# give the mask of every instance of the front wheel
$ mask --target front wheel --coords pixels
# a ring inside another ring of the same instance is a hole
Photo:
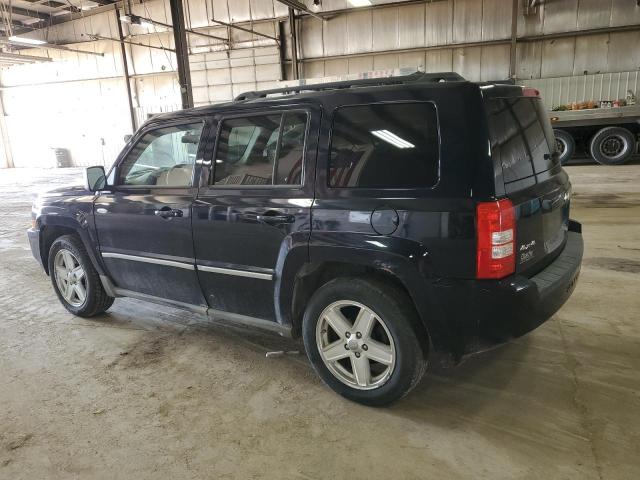
[[[113,304],[114,298],[108,296],[101,284],[98,273],[93,266],[84,246],[79,238],[74,235],[66,235],[56,239],[51,246],[48,260],[49,272],[54,289],[61,303],[69,312],[82,317],[90,317],[104,312]]]
[[[349,399],[366,405],[381,406],[396,401],[408,393],[420,380],[426,368],[427,335],[419,320],[409,297],[393,285],[361,278],[339,278],[326,283],[312,297],[305,312],[302,332],[306,351],[314,369],[325,383],[339,394]]]

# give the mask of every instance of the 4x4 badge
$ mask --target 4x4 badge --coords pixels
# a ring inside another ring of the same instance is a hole
[[[536,245],[536,241],[535,240],[531,240],[529,243],[523,244],[520,247],[520,251],[523,252],[528,250],[532,247]]]

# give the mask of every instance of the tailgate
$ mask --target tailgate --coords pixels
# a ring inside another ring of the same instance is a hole
[[[567,175],[559,164],[555,150],[555,139],[542,102],[538,97],[516,95],[508,97],[485,97],[485,107],[487,112],[491,146],[491,155],[495,164],[495,170],[502,173],[496,176],[496,191],[503,191],[512,202],[516,211],[516,243],[515,260],[517,273],[532,275],[546,266],[558,255],[567,238],[571,186]]]

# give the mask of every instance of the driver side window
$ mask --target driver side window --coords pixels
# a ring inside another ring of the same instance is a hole
[[[194,165],[203,127],[202,122],[185,125],[162,127],[147,133],[138,141],[120,167],[118,177],[118,184],[134,186],[161,186],[184,187],[191,186]]]

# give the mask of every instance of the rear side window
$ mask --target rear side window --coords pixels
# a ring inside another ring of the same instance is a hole
[[[304,149],[307,120],[307,114],[303,112],[289,112],[267,115],[255,115],[247,117],[223,120],[218,143],[215,166],[215,185],[301,185],[302,179]]]
[[[488,116],[492,157],[501,164],[505,183],[520,180],[545,171],[551,168],[557,162],[551,154],[555,149],[555,139],[541,99],[532,97],[515,97],[511,98],[491,98],[486,101],[486,107]]]
[[[328,182],[330,187],[375,188],[427,188],[436,184],[438,179],[438,135],[436,109],[432,103],[416,103],[377,104],[342,107],[336,110],[333,121],[329,167],[329,177]]]

